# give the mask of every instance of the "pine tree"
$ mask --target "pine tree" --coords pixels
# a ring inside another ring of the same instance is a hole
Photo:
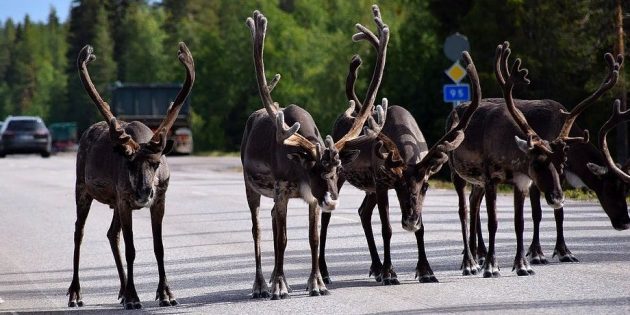
[[[166,80],[168,76],[167,71],[164,66],[166,62],[166,57],[163,45],[166,35],[161,26],[164,19],[164,14],[161,8],[151,8],[145,5],[132,5],[123,22],[123,29],[125,33],[126,42],[120,63],[122,63],[120,77],[123,82],[136,82],[145,83],[162,82]],[[177,52],[177,43],[173,43],[171,50]],[[169,57],[173,58],[171,54]]]

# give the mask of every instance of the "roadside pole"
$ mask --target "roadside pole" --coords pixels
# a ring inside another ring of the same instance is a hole
[[[458,106],[461,102],[470,101],[470,88],[469,84],[463,84],[459,83],[466,77],[466,70],[459,62],[462,52],[470,50],[470,47],[467,39],[463,34],[456,33],[446,38],[444,45],[444,52],[447,58],[455,62],[449,68],[444,71],[447,76],[455,84],[443,84],[443,99],[445,103],[452,103],[454,107]]]

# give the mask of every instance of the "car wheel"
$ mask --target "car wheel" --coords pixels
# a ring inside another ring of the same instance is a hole
[[[46,151],[45,151],[41,153],[41,155],[43,158],[47,158],[50,157],[50,152]]]

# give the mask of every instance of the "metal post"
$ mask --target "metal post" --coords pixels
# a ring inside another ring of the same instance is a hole
[[[616,0],[616,10],[615,14],[617,39],[615,44],[616,54],[620,54],[625,57],[623,18],[622,0]],[[617,130],[616,144],[617,150],[617,161],[624,163],[628,156],[628,133],[627,124],[624,122],[618,125]],[[625,111],[627,107],[627,92],[626,92],[624,71],[623,68],[620,72],[618,85],[620,88],[621,111]]]

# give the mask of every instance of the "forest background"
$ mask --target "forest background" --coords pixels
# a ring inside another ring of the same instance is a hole
[[[257,88],[252,59],[250,34],[244,20],[257,8],[269,19],[265,56],[267,75],[282,73],[282,79],[272,94],[281,105],[297,104],[311,112],[323,135],[330,133],[334,119],[348,107],[344,89],[349,62],[353,54],[359,53],[364,61],[357,84],[358,94],[362,94],[370,80],[375,51],[366,43],[353,43],[354,25],[359,22],[374,30],[370,8],[373,1],[380,6],[384,21],[390,26],[391,36],[384,78],[378,99],[388,97],[389,103],[403,106],[413,113],[430,145],[443,133],[445,119],[452,106],[442,101],[442,84],[450,83],[443,71],[453,63],[443,54],[443,44],[446,37],[458,31],[469,38],[473,58],[479,71],[484,97],[502,97],[494,78],[492,64],[496,45],[507,39],[511,42],[514,55],[523,59],[533,83],[515,90],[516,97],[527,99],[547,98],[557,100],[570,109],[596,89],[606,73],[603,53],[616,50],[615,0],[397,0],[377,1],[355,0],[168,0],[156,1],[134,0],[73,0],[68,21],[61,22],[52,8],[46,23],[34,23],[26,15],[22,21],[6,20],[0,27],[0,120],[9,115],[39,115],[47,122],[76,121],[81,131],[102,118],[81,87],[75,64],[78,51],[86,44],[94,46],[97,61],[92,64],[90,70],[96,85],[106,99],[110,96],[109,87],[116,81],[130,83],[183,82],[184,72],[176,57],[177,42],[185,41],[195,57],[197,79],[191,98],[193,131],[196,151],[238,151],[245,122],[251,112],[262,107]],[[622,80],[614,90],[603,98],[577,122],[595,133],[610,114],[612,100],[627,90],[628,80]],[[623,1],[624,12],[630,12],[630,1]]]

